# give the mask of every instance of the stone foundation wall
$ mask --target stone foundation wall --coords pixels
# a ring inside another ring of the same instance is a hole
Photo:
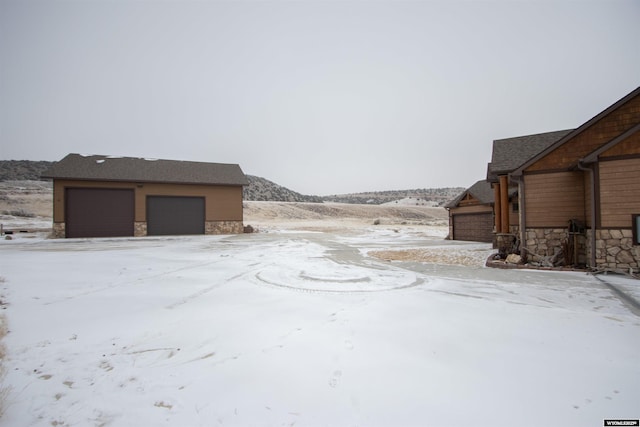
[[[54,222],[52,228],[52,238],[65,238],[66,234],[66,224],[64,223],[60,223]]]
[[[205,224],[205,234],[209,235],[218,234],[244,234],[244,226],[242,221],[207,221]],[[66,238],[65,230],[66,228],[65,223],[53,223],[52,230],[52,238]],[[147,236],[147,222],[134,222],[134,237],[142,237]]]
[[[244,233],[244,228],[243,221],[205,221],[205,234],[209,235],[216,234],[240,234]]]
[[[147,236],[147,223],[145,222],[135,222],[134,225],[134,237],[142,237]]]
[[[498,233],[494,235],[494,248],[498,249],[499,252],[504,253],[511,253],[516,239],[516,235],[509,233]]]
[[[606,229],[602,230],[596,230],[595,242],[596,250],[595,248],[596,268],[631,270],[640,268],[640,246],[633,246],[633,239],[632,230],[628,229]],[[588,250],[588,259],[591,259],[590,247]],[[589,240],[591,230],[587,230]]]
[[[563,243],[570,239],[575,239],[575,245],[577,253],[577,264],[586,264],[588,259],[587,248],[587,240],[585,235],[581,234],[570,234],[566,228],[551,228],[549,229],[527,229],[525,235],[526,240],[524,244],[528,252],[541,256],[552,256],[562,248]],[[567,264],[572,264],[572,260],[567,260]]]
[[[515,225],[510,225],[510,233],[494,233],[493,246],[494,249],[497,249],[501,252],[508,252],[514,248],[516,240],[520,238],[519,231],[519,226]]]

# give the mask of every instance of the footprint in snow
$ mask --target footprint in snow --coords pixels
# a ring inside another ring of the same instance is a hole
[[[329,381],[329,385],[333,388],[336,388],[342,375],[342,372],[339,370],[335,370]]]
[[[104,360],[99,364],[99,367],[108,372],[114,369],[113,367],[108,361]]]
[[[613,400],[613,398],[612,397],[607,395],[606,397],[605,395],[605,399],[608,400]],[[613,390],[613,394],[618,394],[621,393],[617,390]]]

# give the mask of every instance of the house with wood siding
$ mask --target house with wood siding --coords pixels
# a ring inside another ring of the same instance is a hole
[[[568,133],[525,162],[509,174],[508,181],[518,186],[520,211],[518,229],[509,231],[519,233],[523,255],[551,256],[562,248],[572,247],[571,253],[565,255],[569,263],[577,263],[600,269],[637,269],[640,265],[640,243],[638,230],[640,213],[640,91],[639,87],[574,130]]]
[[[493,203],[494,205],[493,193],[490,182],[484,180],[479,180],[456,198],[445,205],[449,215],[449,238],[453,240],[460,240],[486,242],[492,242],[494,237]]]
[[[491,162],[487,166],[487,181],[491,184],[494,194],[494,229],[496,236],[496,246],[500,246],[511,243],[503,240],[509,240],[509,235],[517,235],[519,228],[519,213],[520,205],[518,197],[518,187],[516,183],[509,180],[509,174],[526,162],[572,131],[571,129],[502,139],[493,141]]]
[[[53,237],[103,237],[202,234],[228,234],[243,233],[243,187],[249,184],[239,165],[94,155],[69,154],[43,174],[43,178],[53,179]]]
[[[491,161],[488,165],[486,179],[479,181],[445,206],[449,212],[449,238],[456,240],[466,240],[488,242],[493,242],[496,247],[503,244],[497,240],[510,240],[517,232],[519,228],[519,211],[518,188],[517,183],[509,181],[508,177],[511,172],[528,160],[571,131],[570,130],[552,132],[503,139],[493,140]]]

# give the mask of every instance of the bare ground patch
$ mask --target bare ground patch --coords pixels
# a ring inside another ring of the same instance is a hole
[[[0,214],[15,216],[30,217],[52,217],[52,203],[53,197],[52,183],[45,181],[5,181],[0,184]]]
[[[244,201],[244,222],[260,229],[274,227],[292,228],[316,231],[332,231],[366,227],[376,225],[388,225],[427,226],[445,227],[449,224],[446,210],[440,207],[365,205],[337,203],[260,202]]]
[[[454,246],[449,248],[410,249],[398,250],[392,250],[372,251],[367,254],[376,258],[388,261],[401,261],[418,262],[450,265],[473,266],[483,266],[487,258],[493,251],[489,249],[461,249]]]

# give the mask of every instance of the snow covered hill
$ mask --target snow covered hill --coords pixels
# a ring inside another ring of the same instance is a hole
[[[396,201],[400,204],[427,206],[441,206],[461,193],[465,189],[456,187],[389,191],[383,191],[325,196],[305,195],[280,185],[262,177],[251,175],[246,175],[250,184],[243,191],[243,200],[254,201],[303,202],[323,203],[323,201],[360,204],[379,204]],[[55,163],[47,161],[9,160],[0,160],[0,192],[5,191],[2,187],[4,181],[38,181],[42,173]],[[433,204],[419,202],[421,201],[434,202]]]

